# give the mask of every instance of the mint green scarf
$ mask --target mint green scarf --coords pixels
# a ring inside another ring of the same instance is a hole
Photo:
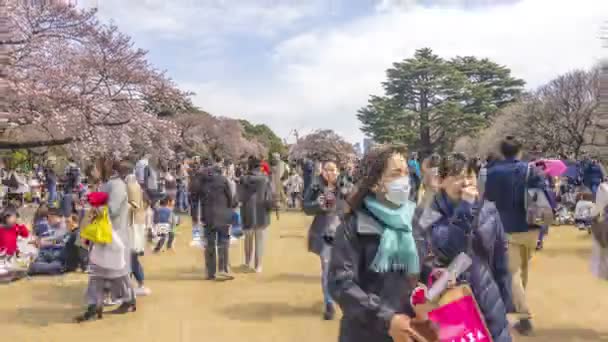
[[[374,197],[368,196],[364,201],[366,207],[374,217],[381,221],[384,229],[377,252],[371,266],[374,271],[382,273],[397,271],[404,271],[410,274],[418,274],[420,271],[419,259],[415,241],[412,232],[412,219],[416,205],[412,202],[409,202],[396,209],[388,208],[377,201]]]

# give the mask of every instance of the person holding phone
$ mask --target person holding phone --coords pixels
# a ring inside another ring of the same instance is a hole
[[[335,315],[334,305],[327,286],[327,280],[329,260],[330,255],[336,228],[340,223],[340,217],[344,208],[343,203],[340,197],[340,191],[338,187],[338,168],[336,162],[332,161],[325,161],[321,166],[321,174],[314,181],[305,194],[303,204],[304,210],[307,215],[314,216],[313,221],[309,229],[308,238],[308,250],[320,257],[322,274],[322,286],[325,308],[323,316],[325,320],[332,320]]]

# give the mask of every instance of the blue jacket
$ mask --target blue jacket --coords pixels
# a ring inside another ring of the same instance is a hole
[[[589,188],[593,185],[597,185],[601,183],[604,177],[601,167],[597,163],[585,162],[583,169],[583,184]]]
[[[423,226],[430,224],[427,228],[432,254],[435,255],[439,264],[449,264],[460,252],[467,252],[473,261],[468,271],[463,274],[459,280],[469,283],[491,334],[495,342],[511,342],[511,338],[506,314],[508,309],[512,309],[511,289],[511,279],[508,269],[507,240],[497,210],[491,202],[484,202],[479,213],[479,225],[473,232],[472,251],[468,251],[468,237],[473,229],[474,210],[473,205],[463,201],[458,204],[454,204],[448,200],[446,194],[441,192],[436,195],[431,206],[420,221],[427,221]],[[429,215],[435,218],[429,220]]]
[[[486,199],[494,203],[498,211],[505,230],[508,233],[526,232],[530,230],[526,217],[525,202],[525,193],[527,188],[546,189],[544,178],[535,168],[532,168],[526,186],[525,181],[528,164],[514,159],[508,159],[506,160],[498,161],[488,169],[484,195]]]

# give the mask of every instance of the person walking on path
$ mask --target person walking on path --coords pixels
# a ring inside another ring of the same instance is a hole
[[[541,226],[528,224],[525,203],[525,198],[527,194],[527,189],[545,189],[545,182],[541,173],[533,167],[518,159],[521,152],[522,146],[514,137],[507,137],[500,143],[500,150],[504,159],[496,162],[488,170],[485,188],[485,198],[495,203],[509,240],[508,255],[509,270],[512,275],[512,294],[515,313],[519,322],[515,324],[515,328],[521,335],[529,335],[533,329],[531,322],[532,315],[526,300],[526,290],[528,283],[529,264],[536,247]]]
[[[325,320],[332,320],[335,315],[335,311],[333,301],[329,293],[327,282],[329,264],[332,246],[336,229],[341,221],[345,206],[344,200],[340,193],[337,182],[338,172],[336,163],[332,161],[328,161],[323,164],[323,170],[321,176],[315,180],[304,197],[303,205],[305,213],[314,217],[308,233],[308,250],[320,257],[321,262],[322,282],[325,310],[323,316]]]
[[[102,318],[104,297],[108,285],[111,297],[115,300],[120,299],[123,303],[112,313],[121,314],[137,310],[134,292],[129,277],[131,270],[131,253],[129,227],[129,209],[127,185],[120,176],[120,162],[115,160],[100,158],[97,165],[104,183],[101,190],[109,195],[107,204],[109,217],[112,227],[112,242],[107,245],[93,245],[91,249],[88,287],[86,291],[87,308],[86,312],[75,318],[76,322],[83,322],[96,318]]]
[[[208,168],[198,175],[197,187],[193,189],[193,194],[194,202],[200,203],[200,210],[192,210],[192,221],[197,222],[201,221],[205,223],[204,234],[206,240],[205,259],[208,280],[216,280],[216,272],[223,278],[233,279],[229,274],[229,256],[230,226],[232,222],[233,209],[236,205],[232,191],[228,179],[223,175],[220,167],[216,165]]]
[[[252,269],[251,262],[255,262],[253,268],[258,273],[262,273],[262,262],[265,240],[266,230],[270,223],[270,212],[273,207],[273,202],[272,187],[268,176],[263,173],[260,168],[260,160],[254,157],[250,157],[248,163],[248,174],[241,177],[240,182],[237,188],[241,205],[241,217],[243,229],[245,233],[245,267]]]
[[[144,270],[139,258],[144,255],[146,239],[146,226],[145,222],[146,214],[146,208],[141,187],[134,174],[129,174],[125,177],[127,186],[129,209],[129,229],[131,245],[131,262],[132,274],[136,281],[138,286],[134,289],[136,296],[145,296],[151,293],[149,289],[144,286]],[[123,171],[128,168],[123,167]]]
[[[348,200],[351,211],[345,215],[343,223],[337,228],[329,266],[328,284],[332,297],[342,309],[343,315],[340,325],[338,341],[343,342],[393,342],[412,341],[418,334],[412,324],[413,310],[407,299],[417,284],[420,270],[420,261],[412,231],[412,220],[415,204],[409,200],[410,194],[409,177],[405,149],[398,146],[384,146],[369,151],[362,161],[360,175],[355,192]]]

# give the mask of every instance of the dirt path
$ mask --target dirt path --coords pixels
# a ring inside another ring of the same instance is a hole
[[[5,341],[80,342],[141,341],[151,342],[232,341],[262,342],[275,341],[300,341],[333,342],[337,340],[337,322],[323,322],[320,317],[322,304],[318,259],[306,252],[306,231],[309,220],[298,214],[283,214],[280,221],[273,224],[264,265],[264,273],[260,275],[237,273],[234,282],[209,282],[203,280],[201,251],[187,246],[190,235],[188,227],[178,236],[178,249],[173,253],[167,252],[160,255],[149,255],[143,258],[149,287],[153,290],[152,296],[140,299],[137,313],[124,316],[107,316],[101,321],[80,325],[70,324],[71,318],[80,312],[87,277],[79,273],[56,278],[38,278],[0,287],[0,330]],[[534,259],[530,298],[536,317],[537,337],[517,341],[608,341],[608,326],[605,318],[608,313],[608,284],[597,281],[588,273],[589,237],[570,228],[565,227],[552,230],[546,249]],[[241,261],[241,253],[236,244],[231,252],[232,263],[236,270]]]

